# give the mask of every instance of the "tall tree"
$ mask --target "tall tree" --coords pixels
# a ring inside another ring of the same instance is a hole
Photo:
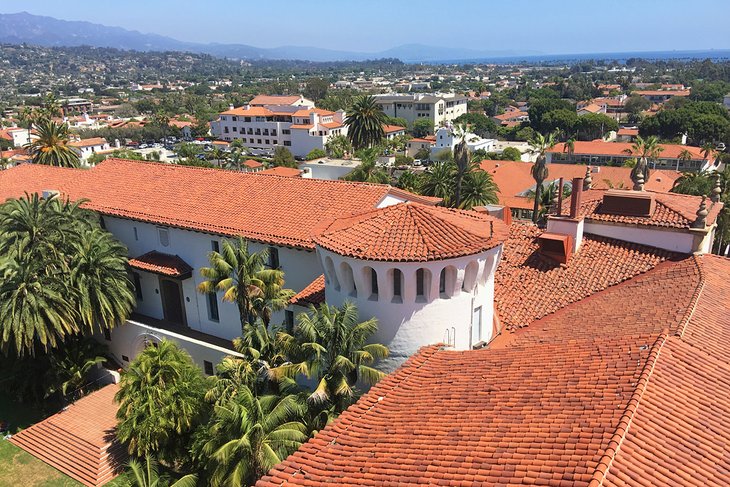
[[[193,474],[188,474],[171,484],[165,477],[160,476],[158,464],[151,456],[146,455],[144,465],[135,459],[129,460],[129,468],[132,477],[130,483],[130,487],[195,487],[197,484],[197,475]]]
[[[317,307],[312,306],[309,313],[300,314],[293,334],[280,333],[278,339],[283,351],[293,363],[289,368],[295,372],[305,371],[307,376],[318,380],[318,385],[308,398],[309,402],[317,405],[332,404],[339,413],[352,403],[356,395],[355,386],[360,381],[373,385],[385,375],[371,366],[377,360],[387,357],[389,352],[385,345],[367,342],[377,330],[377,322],[374,318],[359,323],[357,307],[349,301],[339,307],[330,306],[325,303]]]
[[[115,399],[119,406],[117,414],[118,423],[117,434],[120,441],[127,444],[130,454],[140,457],[148,455],[160,456],[168,460],[174,460],[185,456],[190,434],[200,423],[206,412],[205,393],[205,380],[200,370],[192,361],[188,354],[171,341],[163,340],[155,345],[150,344],[134,359],[123,373]]]
[[[655,161],[664,148],[660,145],[657,136],[651,136],[644,138],[638,135],[632,146],[631,152],[637,159],[637,163],[632,169],[630,176],[634,184],[633,190],[643,190],[645,182],[648,181],[650,171],[648,161]]]
[[[449,162],[437,162],[430,167],[424,174],[421,189],[424,195],[442,198],[446,206],[450,206],[453,195],[454,167],[453,163]]]
[[[42,120],[37,123],[36,131],[39,137],[24,146],[31,153],[33,163],[53,166],[66,167],[79,167],[80,163],[79,155],[69,144],[68,124],[59,124],[49,120]]]
[[[348,137],[355,149],[359,149],[372,147],[378,144],[384,139],[385,135],[383,125],[387,123],[388,119],[380,106],[376,102],[375,98],[369,95],[365,95],[358,98],[351,107],[347,115],[345,122],[348,127]]]
[[[197,457],[204,463],[209,474],[209,483],[213,486],[242,487],[252,485],[273,466],[279,463],[300,446],[307,439],[306,426],[299,421],[305,412],[294,395],[281,397],[274,395],[256,397],[245,385],[226,403],[216,405],[208,427],[199,443]]]
[[[538,156],[531,169],[531,174],[536,183],[535,192],[535,196],[533,208],[533,222],[537,223],[539,216],[539,208],[543,182],[547,179],[549,173],[546,161],[546,152],[554,146],[556,139],[554,133],[550,133],[547,137],[539,133],[530,141],[530,151]]]
[[[471,209],[476,206],[481,206],[498,203],[498,188],[493,179],[491,174],[481,170],[476,165],[472,165],[471,169],[465,176],[463,184],[462,197],[462,201],[458,208],[467,209]]]
[[[454,148],[454,153],[453,155],[455,167],[454,177],[455,181],[454,198],[454,207],[461,207],[462,199],[461,193],[463,181],[465,176],[470,170],[472,166],[468,146],[468,140],[471,136],[468,131],[466,125],[459,125],[454,128],[453,135],[458,141]]]

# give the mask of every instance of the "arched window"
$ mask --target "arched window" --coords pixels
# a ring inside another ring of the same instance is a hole
[[[366,289],[362,290],[369,299],[377,302],[379,289],[378,286],[378,279],[377,272],[373,268],[369,267],[364,267],[362,273],[363,271],[363,282],[365,283]],[[369,290],[367,287],[369,285]]]
[[[347,294],[353,297],[357,297],[357,291],[355,283],[352,269],[348,263],[343,262],[340,264],[341,276],[341,283],[342,291]]]
[[[478,261],[472,261],[466,266],[465,273],[462,288],[465,292],[472,292],[475,287],[478,274],[479,266]]]
[[[331,257],[327,256],[325,260],[325,276],[327,281],[331,282],[335,290],[340,291],[340,287],[339,280],[335,271],[334,264]]]
[[[441,270],[439,288],[440,298],[449,298],[453,296],[455,291],[456,282],[457,276],[457,269],[452,266],[448,266]]]
[[[393,302],[402,302],[403,284],[403,273],[398,269],[393,269],[392,273],[393,297]]]
[[[421,302],[428,301],[430,292],[431,282],[431,273],[428,269],[420,268],[416,271],[416,301]]]

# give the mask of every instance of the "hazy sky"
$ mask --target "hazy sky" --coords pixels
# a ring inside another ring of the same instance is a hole
[[[373,52],[406,43],[413,43],[494,50],[531,50],[550,54],[663,50],[730,49],[730,33],[727,22],[730,12],[730,0],[602,0],[417,0],[194,0],[73,0],[26,0],[22,2],[1,2],[0,11],[7,13],[22,11],[69,20],[83,20],[174,37],[181,40],[201,42],[240,43],[263,47],[290,45],[325,47],[352,51]]]

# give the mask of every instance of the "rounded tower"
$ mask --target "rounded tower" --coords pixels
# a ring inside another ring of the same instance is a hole
[[[324,270],[326,299],[329,304],[338,306],[349,300],[357,305],[361,318],[377,317],[380,329],[372,340],[389,346],[392,356],[380,367],[390,371],[423,346],[438,343],[445,343],[459,350],[480,346],[489,342],[494,335],[494,273],[500,258],[502,246],[508,235],[508,228],[502,221],[481,213],[431,206],[410,202],[386,207],[329,222],[315,238],[318,253]]]

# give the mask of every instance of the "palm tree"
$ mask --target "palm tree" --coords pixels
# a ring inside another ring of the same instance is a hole
[[[454,179],[455,179],[454,202],[454,207],[461,207],[461,199],[462,184],[465,176],[470,171],[472,166],[469,154],[467,140],[470,136],[465,125],[458,125],[453,132],[453,136],[459,140],[454,148],[454,154],[453,154],[455,166]]]
[[[533,222],[537,223],[539,216],[539,207],[543,181],[548,178],[549,173],[546,161],[546,152],[555,145],[556,139],[554,133],[550,133],[548,136],[538,133],[530,142],[530,150],[532,154],[537,154],[537,158],[531,169],[531,174],[536,183],[535,190],[535,196],[533,210]]]
[[[711,143],[705,143],[704,145],[703,143],[701,153],[706,160],[708,160],[713,153],[714,153],[715,149],[714,145]]]
[[[558,192],[558,185],[554,180],[541,192],[540,203],[539,220],[542,221],[553,204],[555,197]],[[563,197],[565,198],[571,195],[573,189],[568,185],[564,185],[563,190]],[[527,192],[527,197],[534,197],[534,189]],[[610,185],[610,181],[607,180]]]
[[[39,164],[63,167],[79,167],[80,162],[78,153],[69,145],[68,124],[58,124],[50,120],[42,120],[37,123],[37,128],[38,138],[24,146],[32,155],[32,163]]]
[[[91,333],[121,325],[131,313],[136,303],[133,285],[129,278],[127,263],[128,250],[108,232],[99,228],[92,228],[88,230],[80,232],[78,239],[74,242],[75,258],[72,264],[70,275],[70,281],[75,289],[79,290],[79,305],[80,321],[86,331]]]
[[[305,411],[294,395],[280,397],[273,395],[257,397],[245,385],[230,401],[215,406],[205,440],[199,450],[198,458],[205,459],[210,476],[209,480],[211,485],[218,486],[241,487],[251,485],[271,468],[279,463],[300,446],[307,439],[306,426],[299,421]]]
[[[679,171],[680,160],[686,163],[692,160],[693,155],[689,150],[685,149],[684,149],[679,153],[677,161],[677,166],[676,170]]]
[[[239,309],[242,333],[246,333],[248,325],[252,325],[257,317],[261,318],[268,327],[272,312],[282,310],[294,292],[284,288],[284,275],[280,269],[265,269],[269,251],[250,252],[246,240],[240,237],[232,242],[227,240],[222,241],[221,252],[210,252],[209,257],[210,267],[201,268],[201,275],[207,279],[198,286],[198,292],[207,293],[223,292],[222,300],[235,303]]]
[[[388,119],[386,115],[376,101],[374,97],[367,95],[358,98],[351,107],[344,123],[348,126],[348,137],[355,149],[359,149],[371,147],[380,143],[385,136],[383,125],[387,123]]]
[[[50,354],[51,368],[58,379],[61,393],[64,397],[71,393],[78,392],[83,395],[82,389],[91,371],[107,360],[103,355],[107,348],[91,338],[86,339],[72,339],[65,342],[61,353]]]
[[[663,149],[660,144],[657,136],[651,136],[645,139],[638,135],[632,146],[631,153],[637,157],[637,162],[631,172],[631,178],[634,183],[633,190],[643,190],[644,184],[648,180],[650,171],[648,165],[648,160],[653,160],[655,165],[656,159]]]
[[[453,186],[455,169],[453,163],[447,162],[437,162],[430,167],[428,171],[424,173],[422,184],[422,192],[424,195],[442,198],[445,206],[449,206],[453,195]]]
[[[0,316],[0,343],[5,348],[13,344],[18,353],[32,352],[36,343],[44,349],[53,348],[68,335],[84,331],[91,332],[112,327],[126,320],[135,302],[132,285],[127,276],[127,250],[107,232],[101,229],[94,215],[80,207],[81,202],[62,201],[57,198],[41,198],[36,194],[19,199],[12,199],[0,206],[0,227],[4,229],[0,236],[0,271],[4,279],[0,282],[0,308],[4,309]]]
[[[133,477],[129,484],[130,487],[195,487],[197,483],[197,475],[193,474],[188,474],[171,484],[165,478],[160,476],[157,462],[153,460],[150,455],[145,455],[145,466],[134,459],[130,460],[128,465]]]
[[[574,153],[575,147],[575,139],[571,137],[572,138],[568,138],[564,144],[563,151],[567,153],[569,162],[571,160]]]
[[[464,179],[464,186],[462,192],[462,201],[459,207],[463,209],[471,209],[476,206],[482,206],[490,204],[496,204],[499,202],[498,195],[498,188],[493,179],[492,175],[479,169],[478,166],[472,165],[470,172],[467,173]]]
[[[366,343],[377,330],[377,320],[373,318],[362,322],[358,322],[358,309],[353,303],[346,302],[340,308],[323,304],[318,307],[311,306],[309,313],[304,313],[299,316],[293,335],[282,332],[277,337],[282,351],[293,361],[290,370],[297,373],[303,371],[307,376],[317,378],[318,384],[307,400],[314,405],[333,404],[338,412],[343,411],[355,398],[355,386],[360,380],[370,385],[377,382],[385,375],[371,366],[375,361],[387,357],[389,353],[388,348],[381,344]]]
[[[171,341],[163,340],[155,344],[150,343],[130,364],[127,370],[123,373],[115,399],[119,405],[117,435],[120,441],[127,444],[130,453],[139,457],[154,454],[174,457],[185,449],[185,439],[194,429],[205,415],[205,381],[200,370],[192,361],[188,354]]]
[[[410,170],[406,170],[400,174],[395,184],[398,188],[414,193],[418,193],[420,189],[420,183],[421,179],[418,174]]]

